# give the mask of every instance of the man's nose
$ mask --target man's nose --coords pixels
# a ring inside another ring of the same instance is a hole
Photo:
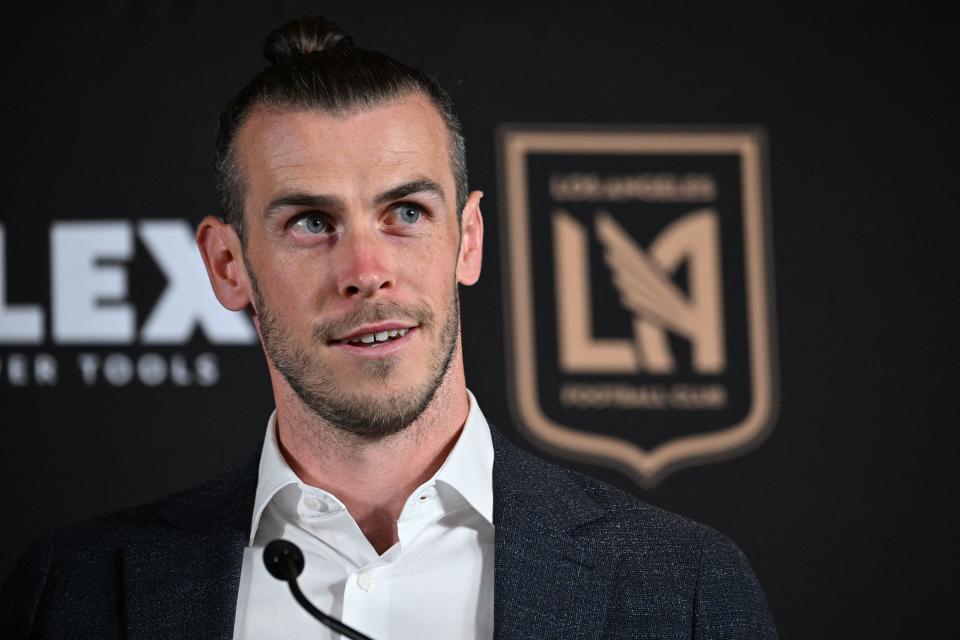
[[[343,238],[340,259],[343,267],[338,278],[338,292],[345,297],[372,297],[382,290],[393,288],[396,284],[394,271],[390,265],[387,247],[377,245],[374,239],[359,234],[351,238]]]

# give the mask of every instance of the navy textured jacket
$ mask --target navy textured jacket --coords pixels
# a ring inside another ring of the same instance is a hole
[[[775,630],[761,589],[742,553],[725,537],[711,529],[650,506],[600,482],[550,464],[521,451],[494,430],[495,638],[590,638],[672,639],[703,638],[776,638]],[[0,638],[131,638],[232,638],[244,543],[248,537],[257,479],[257,456],[240,470],[161,501],[47,535],[33,542],[0,591]]]

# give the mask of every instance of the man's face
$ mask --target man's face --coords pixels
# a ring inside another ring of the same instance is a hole
[[[236,159],[244,180],[247,241],[244,257],[263,345],[271,363],[305,404],[321,417],[355,434],[373,438],[397,432],[415,420],[428,405],[458,352],[459,315],[457,297],[459,230],[446,127],[435,108],[424,96],[413,95],[395,102],[337,117],[317,110],[261,110],[252,114],[238,135]]]

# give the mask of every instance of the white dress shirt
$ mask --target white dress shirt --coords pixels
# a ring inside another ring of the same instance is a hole
[[[309,600],[321,610],[377,640],[425,638],[491,638],[493,626],[493,561],[494,545],[492,471],[494,453],[488,424],[469,391],[470,409],[462,433],[440,470],[408,496],[398,521],[399,542],[379,556],[341,502],[334,495],[303,483],[290,468],[277,446],[275,412],[269,421],[260,463],[250,539],[243,558],[234,635],[236,640],[338,637],[300,607],[291,594],[286,583],[269,575],[262,560],[264,546],[278,537],[292,541],[302,549],[306,563],[298,583]]]

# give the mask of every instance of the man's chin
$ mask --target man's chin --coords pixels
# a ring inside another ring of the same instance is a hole
[[[400,357],[385,357],[365,360],[359,364],[364,380],[357,382],[370,387],[367,392],[382,393],[384,385],[389,388],[394,387],[409,379],[400,373],[403,363]]]
[[[435,389],[411,388],[407,385],[386,390],[382,385],[376,392],[367,392],[355,389],[349,391],[327,393],[322,398],[314,396],[301,397],[310,409],[328,423],[344,432],[366,439],[376,440],[402,432],[420,417],[432,401]]]
[[[398,366],[384,365],[384,370],[371,371],[367,370],[349,382],[338,383],[334,396],[351,400],[354,404],[384,407],[395,407],[398,412],[404,404],[422,402],[422,398],[428,394],[432,395],[429,382],[410,373],[402,372]],[[411,384],[410,380],[419,380],[418,384]],[[364,365],[368,369],[371,365]]]

